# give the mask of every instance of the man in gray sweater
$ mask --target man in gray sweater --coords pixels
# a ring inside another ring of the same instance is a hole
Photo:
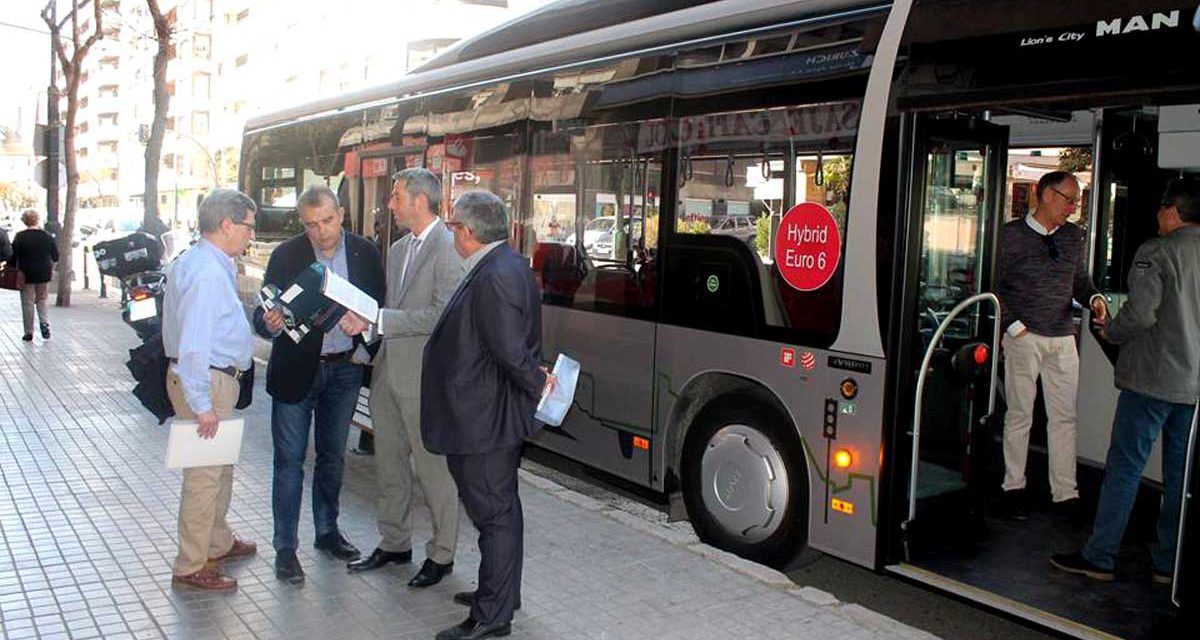
[[[1145,464],[1159,433],[1163,432],[1162,463],[1164,498],[1160,508],[1155,546],[1152,550],[1153,581],[1164,585],[1172,582],[1189,434],[1200,389],[1200,179],[1174,180],[1166,190],[1157,217],[1160,237],[1145,242],[1137,251],[1129,277],[1129,298],[1102,333],[1121,347],[1115,373],[1116,386],[1121,389],[1099,502],[1091,535],[1080,551],[1052,556],[1051,563],[1062,570],[1106,581],[1112,580],[1121,540],[1133,506]]]
[[[1025,472],[1038,378],[1041,378],[1048,418],[1049,479],[1053,502],[1057,508],[1072,514],[1078,499],[1076,483],[1076,400],[1079,358],[1074,338],[1072,299],[1091,306],[1096,318],[1105,317],[1106,303],[1087,275],[1085,261],[1083,229],[1067,221],[1079,205],[1081,189],[1074,175],[1057,170],[1042,177],[1037,186],[1038,208],[1023,219],[1011,221],[1001,229],[999,243],[997,291],[1002,307],[1003,341],[1007,411],[1004,424],[1003,448],[1006,472],[1003,482],[1005,510],[1012,519],[1027,519],[1026,477]]]

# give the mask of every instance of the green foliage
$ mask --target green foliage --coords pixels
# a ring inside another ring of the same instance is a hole
[[[677,233],[700,234],[708,234],[711,230],[711,226],[709,222],[704,220],[691,221],[687,220],[680,220],[677,226]]]
[[[765,214],[756,219],[755,224],[756,231],[755,236],[756,249],[761,256],[767,256],[769,253],[769,248],[771,228],[771,215]]]
[[[1092,166],[1092,151],[1091,147],[1070,147],[1063,150],[1059,157],[1059,170],[1066,171],[1074,173],[1086,171],[1090,171]]]
[[[9,183],[0,183],[0,208],[12,211],[17,211],[36,205],[36,199],[32,194],[15,184]]]

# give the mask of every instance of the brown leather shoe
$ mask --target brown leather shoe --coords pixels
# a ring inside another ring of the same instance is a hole
[[[218,557],[210,559],[210,562],[219,562],[233,560],[254,555],[256,554],[257,548],[256,543],[241,540],[235,537],[232,547],[224,554]]]
[[[172,587],[184,586],[211,591],[229,591],[237,589],[237,582],[235,578],[225,575],[212,565],[207,565],[202,569],[191,574],[172,576]]]

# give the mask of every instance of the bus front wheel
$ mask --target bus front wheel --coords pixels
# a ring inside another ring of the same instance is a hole
[[[808,488],[802,449],[787,420],[773,407],[752,396],[740,394],[716,400],[699,414],[686,439],[682,462],[682,487],[689,518],[701,540],[745,558],[775,566],[785,565],[803,548],[806,538]]]

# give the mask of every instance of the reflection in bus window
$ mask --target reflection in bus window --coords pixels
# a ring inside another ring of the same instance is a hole
[[[721,236],[746,245],[755,261],[762,292],[763,315],[767,326],[788,329],[809,341],[828,342],[835,336],[840,315],[842,262],[825,284],[812,291],[802,291],[786,283],[775,263],[775,235],[783,215],[797,203],[816,203],[828,210],[835,222],[844,248],[852,149],[857,131],[859,103],[851,102],[822,105],[703,115],[680,119],[678,134],[680,146],[679,189],[675,233]]]
[[[585,309],[644,316],[653,306],[656,289],[656,266],[661,168],[657,149],[638,154],[639,132],[662,129],[659,122],[623,125],[595,126],[567,133],[546,131],[534,134],[531,171],[533,214],[529,223],[537,239],[530,259],[542,287],[545,301]]]

